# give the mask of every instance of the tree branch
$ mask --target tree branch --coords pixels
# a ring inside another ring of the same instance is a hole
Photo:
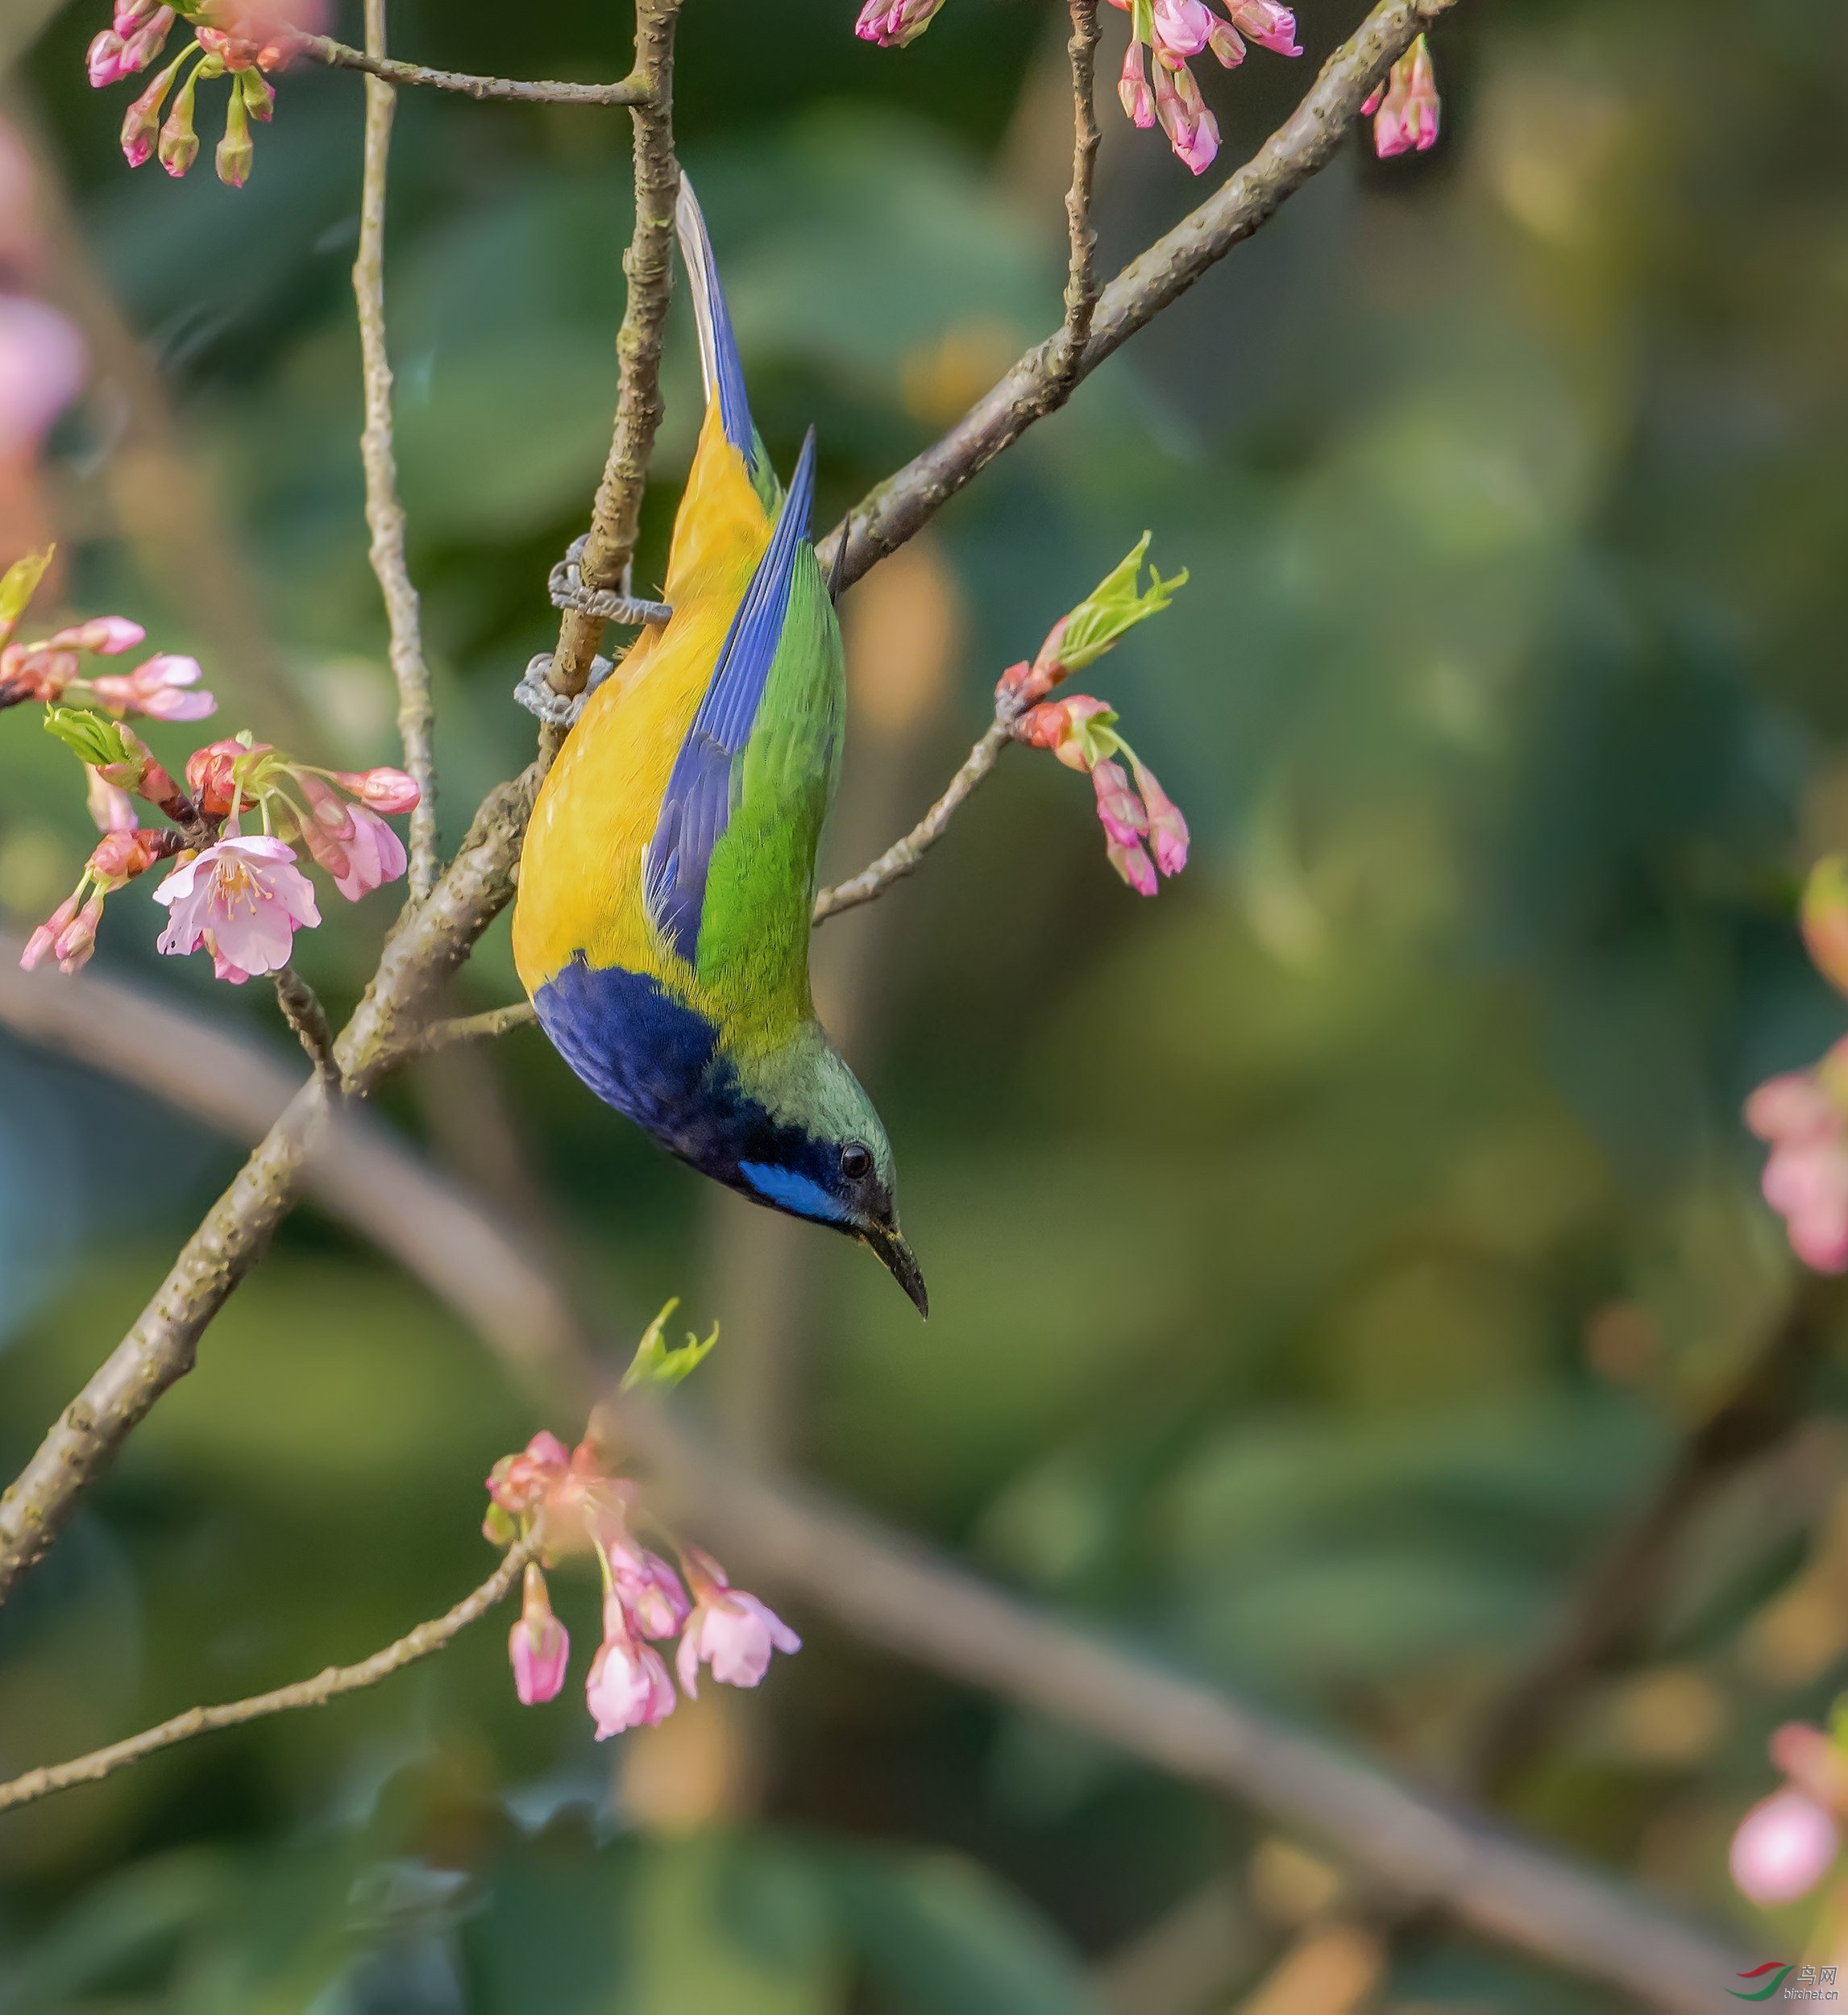
[[[1462,1778],[1471,1793],[1493,1797],[1506,1790],[1537,1755],[1585,1685],[1617,1664],[1655,1614],[1662,1585],[1690,1523],[1744,1465],[1775,1447],[1800,1417],[1813,1371],[1848,1310],[1848,1289],[1840,1279],[1804,1275],[1783,1319],[1734,1390],[1694,1431],[1647,1502],[1586,1578],[1546,1641],[1494,1703],[1471,1748]]]
[[[398,725],[407,770],[419,786],[419,800],[409,816],[409,897],[415,904],[428,897],[438,873],[433,700],[422,640],[419,602],[406,565],[405,515],[398,493],[392,416],[392,378],[386,336],[383,270],[388,160],[396,93],[375,73],[367,78],[359,243],[352,272],[362,353],[365,422],[361,438],[371,562],[384,600],[388,625],[390,661],[398,692]],[[383,60],[386,39],[386,0],[364,0],[368,54]]]
[[[1316,1836],[1388,1893],[1443,1910],[1468,1929],[1534,1956],[1626,1989],[1654,2007],[1701,2012],[1742,1961],[1649,1902],[1466,1811],[1454,1809],[1225,1693],[1115,1647],[980,1581],[954,1565],[785,1480],[749,1474],[657,1408],[628,1405],[604,1418],[604,1431],[648,1460],[689,1525],[866,1639],[949,1676],[1068,1722],[1154,1767],[1235,1797]],[[467,1319],[542,1403],[577,1418],[609,1389],[618,1357],[594,1347],[554,1279],[501,1224],[349,1108],[330,1116],[316,1152],[330,1191],[355,1183],[341,1212]],[[264,1125],[288,1075],[251,1049],[114,982],[16,973],[0,939],[0,1022],[171,1098],[207,1121],[248,1137]],[[546,1356],[534,1356],[534,1332],[554,1340]]]
[[[1058,365],[1063,329],[1032,349],[946,434],[864,498],[822,542],[822,564],[831,580],[841,541],[847,541],[843,583],[849,585],[906,540],[1032,424],[1064,405],[1078,384],[1270,217],[1285,200],[1331,159],[1368,94],[1414,40],[1458,0],[1381,0],[1354,36],[1331,57],[1297,110],[1249,161],[1202,206],[1120,272],[1103,292],[1077,367],[1062,375]]]
[[[913,873],[924,854],[941,837],[954,813],[992,769],[1011,737],[1010,725],[998,717],[976,743],[943,794],[914,828],[855,877],[817,893],[811,919],[816,924],[833,916],[874,899],[895,882]]]
[[[581,580],[592,591],[618,587],[634,550],[648,463],[662,412],[658,373],[671,289],[675,212],[681,172],[674,150],[672,83],[675,36],[680,0],[637,0],[635,76],[647,85],[632,111],[635,218],[631,244],[623,260],[628,295],[617,343],[621,375],[611,447],[594,501],[590,532],[579,563]],[[561,695],[572,697],[583,690],[604,626],[602,619],[575,609],[564,612],[548,683]],[[562,742],[562,731],[548,725],[540,736],[540,767],[547,767]]]
[[[539,1535],[535,1533],[511,1546],[496,1570],[472,1593],[440,1617],[420,1624],[401,1638],[356,1665],[327,1668],[309,1679],[230,1703],[194,1707],[152,1728],[64,1764],[40,1768],[0,1784],[0,1814],[29,1804],[62,1790],[96,1781],[165,1749],[204,1734],[296,1710],[325,1705],[337,1697],[375,1686],[399,1671],[443,1649],[456,1635],[502,1602],[517,1581],[526,1562],[538,1550]]]
[[[297,1035],[324,1091],[332,1099],[341,1092],[341,1075],[334,1050],[334,1036],[324,1008],[314,988],[287,964],[272,974],[276,997],[283,1013]]]
[[[180,1255],[158,1294],[0,1500],[0,1600],[47,1549],[77,1501],[158,1397],[193,1365],[199,1335],[252,1265],[301,1181],[301,1139],[318,1099],[271,1132]],[[1328,160],[1367,91],[1422,29],[1456,0],[1382,0],[1359,33],[1331,60],[1297,112],[1213,199],[1132,265],[1103,293],[1082,361],[1082,377],[1273,213],[1284,197]],[[539,763],[484,800],[463,850],[426,903],[409,907],[389,936],[374,981],[335,1048],[350,1093],[362,1098],[404,1051],[404,1039],[512,892],[520,846],[541,771],[558,744],[549,729],[542,737]],[[637,99],[636,153],[648,185],[638,192],[617,435],[598,499],[603,566],[622,564],[621,526],[632,544],[641,478],[659,402],[655,384],[677,174],[669,116],[642,106],[669,98],[676,0],[639,0],[637,74],[650,82]],[[849,580],[914,534],[945,501],[1064,397],[1044,376],[1042,344],[937,443],[876,492],[832,536],[849,538]],[[575,691],[587,675],[600,625],[573,612],[564,616],[553,675]]]
[[[430,1023],[417,1038],[413,1048],[404,1054],[427,1055],[459,1043],[499,1037],[516,1028],[537,1023],[536,1012],[529,1002],[521,1001],[473,1015],[454,1017]]]
[[[467,95],[478,101],[502,101],[525,103],[624,106],[647,102],[650,90],[649,82],[637,73],[617,82],[601,85],[542,81],[523,81],[460,73],[392,59],[317,35],[300,38],[303,52],[330,66],[347,68],[398,86],[422,86]]]
[[[1065,314],[1053,369],[1059,383],[1069,385],[1076,377],[1090,334],[1098,299],[1095,267],[1096,234],[1090,218],[1094,164],[1101,137],[1094,107],[1094,56],[1098,40],[1096,0],[1069,0],[1073,31],[1068,47],[1073,79],[1074,141],[1072,182],[1065,200],[1069,242],[1069,274],[1065,295]]]

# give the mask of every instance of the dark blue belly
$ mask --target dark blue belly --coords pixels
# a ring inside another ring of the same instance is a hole
[[[617,968],[591,969],[580,953],[533,996],[540,1023],[566,1062],[598,1097],[635,1122],[671,1152],[708,1175],[733,1187],[750,1188],[740,1170],[743,1161],[782,1161],[793,1151],[788,1128],[778,1127],[755,1100],[741,1095],[733,1066],[719,1049],[717,1029],[706,1017],[667,995],[653,978]]]

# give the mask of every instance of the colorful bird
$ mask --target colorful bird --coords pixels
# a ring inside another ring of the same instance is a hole
[[[700,208],[683,180],[676,220],[697,318],[707,411],[670,546],[664,609],[588,698],[541,789],[525,843],[512,933],[518,972],[550,1041],[587,1086],[687,1163],[754,1201],[840,1231],[869,1245],[924,1313],[925,1282],[898,1224],[892,1149],[873,1104],[816,1019],[807,966],[816,849],[838,773],[845,702],[841,634],[808,532],[816,459],[812,431],[784,495],[751,418],[731,324]]]

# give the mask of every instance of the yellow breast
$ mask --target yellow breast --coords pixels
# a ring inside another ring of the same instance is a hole
[[[708,408],[693,467],[677,514],[664,595],[675,613],[665,627],[648,629],[588,704],[542,787],[524,847],[513,929],[514,957],[523,986],[533,994],[581,950],[593,967],[618,966],[642,973],[691,974],[662,941],[646,912],[642,868],[679,748],[712,677],[723,642],[769,538],[770,522],[737,451],[725,441],[716,403]]]

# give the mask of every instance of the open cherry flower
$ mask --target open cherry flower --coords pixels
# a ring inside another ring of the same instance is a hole
[[[1164,609],[1187,578],[1186,571],[1165,581],[1152,565],[1147,588],[1139,580],[1151,538],[1148,533],[1092,593],[1049,631],[1034,662],[1010,667],[996,686],[997,712],[1017,740],[1050,750],[1065,765],[1092,776],[1098,816],[1107,833],[1107,859],[1125,883],[1146,897],[1157,893],[1159,876],[1177,875],[1186,866],[1190,838],[1186,820],[1149,768],[1114,729],[1118,716],[1105,702],[1087,694],[1054,701],[1044,697],[1071,673],[1095,663],[1134,625]],[[1117,757],[1127,758],[1135,779],[1120,766]]]
[[[733,1588],[723,1569],[708,1555],[688,1545],[679,1548],[680,1570],[633,1535],[642,1496],[638,1485],[613,1470],[593,1432],[570,1451],[551,1433],[542,1431],[522,1450],[497,1461],[486,1481],[490,1502],[484,1533],[499,1545],[535,1535],[548,1561],[588,1552],[596,1560],[602,1584],[601,1635],[587,1676],[586,1700],[599,1741],[637,1725],[657,1723],[674,1710],[679,1697],[667,1660],[654,1646],[679,1635],[675,1660],[682,1691],[694,1698],[701,1663],[722,1683],[751,1689],[762,1682],[775,1649],[791,1654],[801,1647],[796,1635],[756,1597]],[[524,1607],[509,1643],[517,1693],[525,1705],[550,1699],[562,1689],[569,1654],[569,1636],[553,1614],[542,1568],[534,1561],[525,1568]],[[671,1301],[644,1334],[624,1386],[676,1384],[710,1350],[717,1334],[675,1351],[662,1343]]]

